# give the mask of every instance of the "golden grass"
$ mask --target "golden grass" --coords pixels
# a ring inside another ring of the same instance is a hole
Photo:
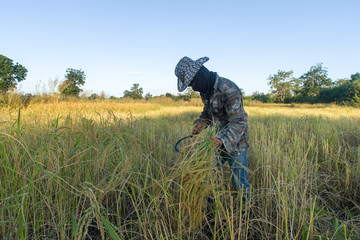
[[[85,116],[90,118],[99,119],[103,116],[109,113],[119,118],[126,119],[134,117],[138,118],[147,117],[159,117],[165,115],[171,116],[189,112],[202,112],[202,105],[200,99],[195,99],[190,102],[177,102],[173,103],[168,100],[164,100],[145,103],[143,100],[128,102],[123,102],[114,100],[100,101],[77,101],[73,102],[69,101],[46,103],[36,103],[26,108],[22,108],[22,114],[26,120],[26,116],[36,116],[44,119],[55,118],[58,116],[74,115]],[[360,119],[360,108],[348,107],[343,107],[334,105],[314,104],[316,105],[304,104],[264,104],[260,105],[256,105],[244,106],[249,115],[262,116],[271,116],[275,115],[293,117],[324,117],[332,119],[349,118],[356,119]],[[5,121],[17,118],[18,109],[3,108],[1,111],[0,120]]]
[[[288,105],[276,104],[265,104],[261,106],[246,106],[245,108],[249,115],[263,115],[268,116],[275,115],[293,117],[324,117],[332,119],[349,118],[356,119],[360,119],[360,108],[348,107],[344,107],[333,105],[321,105],[323,104],[315,105],[311,105],[307,104],[299,105],[301,104],[294,105],[286,104]]]
[[[174,102],[164,99],[153,102],[133,101],[74,101],[31,104],[21,110],[2,107],[0,118],[0,239],[75,239],[93,238],[106,239],[360,239],[360,128],[359,109],[325,105],[276,105],[272,104],[244,106],[249,115],[250,148],[249,153],[249,179],[251,186],[251,203],[244,205],[241,197],[235,197],[230,190],[228,168],[225,164],[225,175],[215,179],[214,166],[216,151],[206,137],[215,133],[208,129],[190,142],[181,155],[173,151],[174,145],[177,140],[191,132],[193,122],[202,110],[199,100],[188,102]],[[253,215],[243,215],[250,210]],[[214,202],[206,201],[210,197]]]

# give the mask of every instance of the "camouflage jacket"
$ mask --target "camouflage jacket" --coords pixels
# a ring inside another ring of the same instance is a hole
[[[242,95],[240,90],[235,83],[225,78],[218,76],[214,85],[214,92],[210,98],[210,102],[205,98],[204,94],[200,94],[204,105],[203,111],[196,122],[203,121],[206,125],[213,124],[217,127],[217,133],[216,137],[222,140],[224,149],[230,154],[236,154],[245,151],[249,149],[247,114],[243,107]]]

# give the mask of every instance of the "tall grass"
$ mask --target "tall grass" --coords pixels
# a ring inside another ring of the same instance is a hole
[[[242,196],[231,191],[229,171],[226,164],[223,176],[215,172],[216,150],[206,136],[215,134],[210,128],[191,141],[180,154],[174,151],[174,142],[191,132],[193,120],[198,117],[201,106],[168,106],[155,103],[132,102],[133,109],[126,103],[61,102],[48,104],[38,103],[21,110],[3,109],[0,118],[0,239],[217,239],[360,239],[360,122],[357,109],[327,107],[315,109],[308,107],[249,106],[245,109],[249,112],[250,149],[249,154],[249,179],[251,186],[251,199],[249,203],[243,202]]]

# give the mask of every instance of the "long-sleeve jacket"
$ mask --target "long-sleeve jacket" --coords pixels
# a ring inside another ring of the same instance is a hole
[[[210,100],[206,99],[204,94],[200,94],[204,105],[203,111],[200,116],[195,122],[201,121],[206,124],[210,123],[215,124],[218,130],[216,137],[222,141],[226,151],[230,154],[234,154],[246,151],[249,147],[248,125],[247,120],[247,114],[243,107],[242,95],[240,90],[234,82],[222,77],[218,76],[214,85],[214,90]]]

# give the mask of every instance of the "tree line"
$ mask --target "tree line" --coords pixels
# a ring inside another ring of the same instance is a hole
[[[311,69],[299,77],[294,77],[292,70],[288,71],[278,70],[278,72],[268,77],[267,81],[271,88],[271,92],[265,93],[256,92],[249,96],[244,97],[247,99],[256,100],[266,103],[276,102],[285,103],[334,103],[348,105],[360,105],[360,73],[358,72],[351,75],[349,79],[345,78],[334,81],[328,77],[328,72],[321,62],[309,68]],[[0,92],[3,95],[10,91],[15,89],[18,83],[25,80],[27,75],[28,71],[24,66],[2,55],[0,55]],[[81,87],[85,84],[86,76],[83,70],[68,68],[65,74],[65,79],[58,85],[58,90],[61,95],[79,97],[79,94],[83,91]],[[136,82],[129,90],[125,90],[122,97],[136,99],[149,99],[153,97],[149,92],[144,95],[143,88]],[[199,94],[188,88],[183,94],[175,95],[168,93],[161,95],[162,96],[171,98],[176,101],[181,100],[189,101],[192,98],[199,98]],[[89,99],[105,98],[103,95],[92,94]],[[116,99],[116,97],[112,96],[110,98]]]
[[[271,93],[266,94],[257,92],[252,95],[252,98],[263,102],[302,103],[334,103],[346,105],[360,105],[360,73],[358,72],[351,75],[349,80],[345,78],[334,81],[328,77],[328,72],[321,62],[309,68],[310,70],[297,78],[293,76],[293,70],[287,71],[278,70],[278,72],[268,77],[268,83],[271,87]]]
[[[27,75],[27,69],[22,65],[18,63],[14,64],[13,60],[10,59],[0,54],[0,91],[3,95],[12,90],[16,89],[17,84],[25,79]],[[67,68],[65,75],[65,79],[59,84],[58,89],[59,93],[63,96],[79,97],[80,93],[84,90],[81,88],[85,83],[86,77],[85,72],[80,69]],[[123,98],[142,99],[149,99],[153,98],[152,94],[148,92],[144,95],[143,88],[136,82],[130,89],[123,92]],[[199,95],[190,89],[187,89],[184,94],[174,95],[167,93],[161,96],[169,97],[176,101],[181,100],[189,101],[190,99],[195,97],[199,97]],[[94,93],[87,97],[91,100],[106,98],[103,93],[99,95]],[[117,97],[111,96],[110,99],[117,99]]]

